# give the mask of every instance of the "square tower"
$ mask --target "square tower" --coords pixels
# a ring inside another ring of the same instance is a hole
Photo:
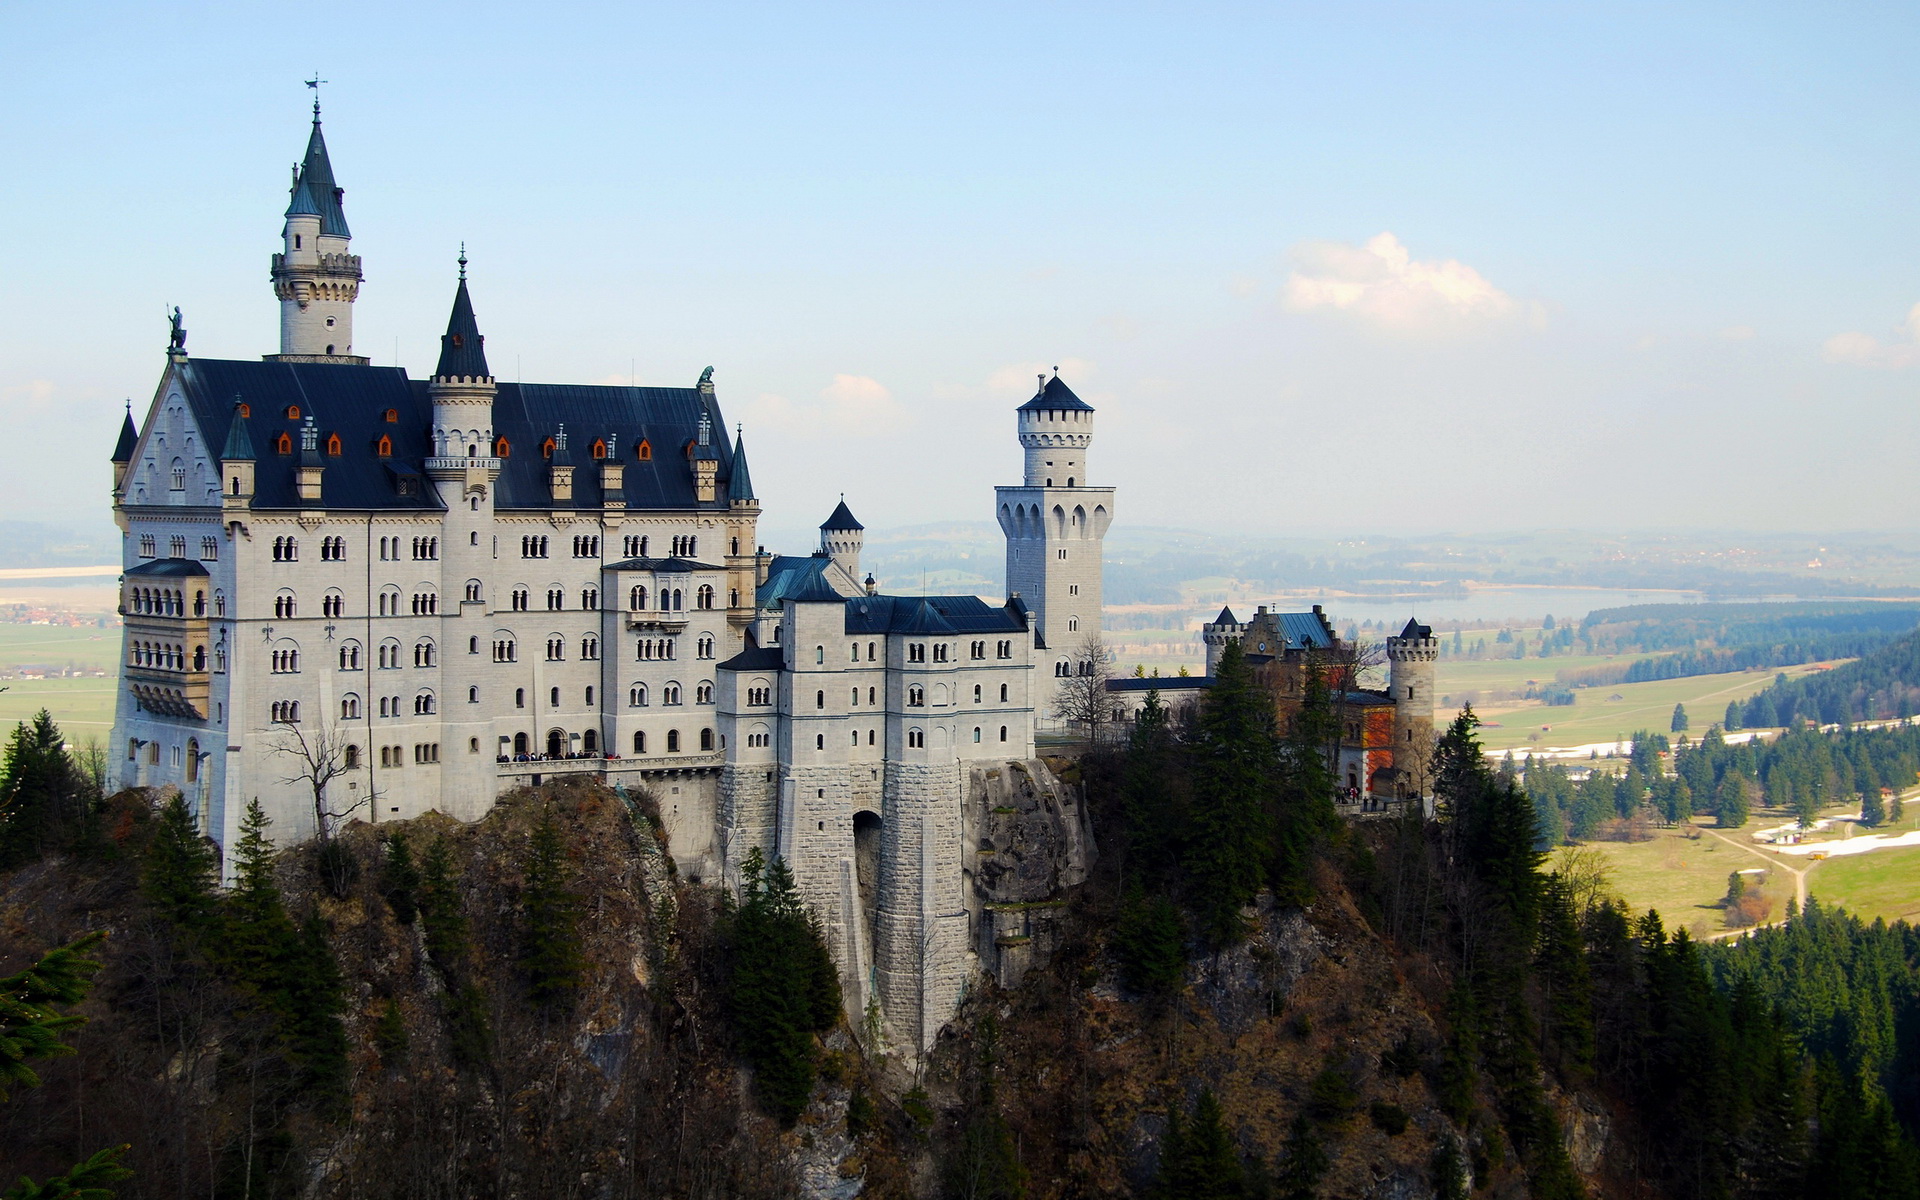
[[[1020,596],[1031,610],[1054,675],[1069,675],[1078,645],[1101,630],[1103,540],[1114,511],[1114,488],[1089,487],[1088,464],[1094,409],[1075,395],[1057,375],[1042,381],[1034,397],[1017,410],[1018,432],[1026,460],[1023,485],[997,487],[997,516],[1007,540],[1007,590]]]

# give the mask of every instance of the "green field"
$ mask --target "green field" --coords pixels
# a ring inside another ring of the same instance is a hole
[[[1920,923],[1920,847],[1905,847],[1829,860],[1817,864],[1809,880],[1809,892],[1825,906],[1840,906],[1868,921],[1875,917]]]
[[[1818,861],[1802,857],[1748,851],[1711,836],[1716,827],[1711,817],[1695,817],[1696,828],[1656,829],[1652,839],[1638,843],[1597,841],[1586,844],[1606,855],[1613,872],[1612,887],[1632,912],[1658,911],[1669,928],[1686,928],[1701,937],[1726,929],[1719,902],[1726,895],[1730,872],[1775,863],[1766,891],[1775,900],[1774,917],[1784,915],[1786,902],[1796,894],[1789,867],[1808,869],[1808,893],[1825,903],[1841,905],[1870,922],[1873,918],[1920,920],[1920,847],[1905,847]],[[1789,822],[1793,816],[1784,810],[1764,810],[1737,831],[1720,831],[1743,846],[1753,846],[1751,832]],[[1920,790],[1906,796],[1901,820],[1876,832],[1899,832],[1920,829]],[[1827,809],[1828,814],[1849,811],[1842,806]]]
[[[1576,704],[1554,708],[1537,703],[1476,705],[1476,711],[1488,727],[1482,729],[1482,742],[1490,750],[1521,749],[1530,745],[1569,746],[1618,741],[1642,729],[1666,734],[1675,704],[1685,704],[1691,725],[1690,735],[1697,738],[1711,725],[1721,722],[1728,702],[1746,699],[1771,684],[1778,672],[1764,670],[1575,689]],[[1605,659],[1532,660],[1533,675],[1520,674],[1529,662],[1459,664],[1484,680],[1499,678],[1485,668],[1505,665],[1511,672],[1508,679],[1552,679],[1552,671],[1540,672],[1550,664],[1590,664]],[[1454,681],[1454,664],[1440,663],[1437,686],[1444,696],[1470,689]],[[1450,719],[1455,709],[1436,712],[1437,724]],[[1789,676],[1807,673],[1812,667],[1787,668]]]
[[[104,741],[111,726],[116,693],[114,673],[120,651],[120,629],[84,628],[0,623],[0,672],[9,677],[0,681],[0,728],[10,728],[14,722],[32,717],[43,707],[50,711],[71,742],[77,745],[92,737]],[[101,670],[110,673],[105,677],[86,676],[27,679],[17,677],[22,668]]]

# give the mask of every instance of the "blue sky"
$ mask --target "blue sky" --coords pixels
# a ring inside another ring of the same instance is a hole
[[[0,504],[11,517],[98,524],[120,398],[149,398],[166,338],[162,305],[181,304],[196,355],[248,357],[275,350],[276,312],[266,278],[316,69],[323,75],[326,130],[368,280],[356,311],[357,350],[421,374],[431,367],[462,239],[495,372],[531,380],[690,383],[712,363],[729,419],[744,422],[770,528],[801,531],[843,492],[869,525],[989,517],[993,483],[1015,481],[1011,412],[1049,365],[1100,409],[1093,477],[1121,487],[1121,520],[1276,532],[1654,526],[1832,529],[1910,526],[1920,438],[1920,240],[1915,236],[1920,11],[1909,5],[1341,5],[735,7],[730,5],[0,6],[0,421]]]

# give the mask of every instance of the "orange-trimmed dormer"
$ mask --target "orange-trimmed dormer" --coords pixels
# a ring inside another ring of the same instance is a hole
[[[555,452],[556,444],[554,437],[550,436],[545,439],[542,445],[542,450],[543,458],[551,460]]]
[[[299,420],[301,417],[301,411],[298,405],[289,405],[285,412],[286,419],[291,420]]]
[[[387,458],[392,456],[392,440],[390,436],[383,434],[378,439],[376,445],[376,453],[378,457]]]
[[[653,456],[653,451],[649,440],[643,438],[638,444],[636,450],[636,456],[638,460],[647,461],[651,460]]]
[[[398,416],[397,409],[390,408],[384,411],[384,419],[386,423],[392,424],[398,422]]]
[[[290,456],[293,451],[293,441],[289,433],[282,431],[275,439],[275,452],[284,456]]]
[[[597,439],[592,443],[591,450],[591,455],[594,460],[604,460],[607,456],[607,445],[604,439]]]
[[[339,457],[342,453],[342,443],[338,433],[331,433],[327,436],[325,453],[331,457]]]
[[[494,456],[500,458],[507,458],[510,454],[510,444],[507,438],[500,436],[495,439]]]

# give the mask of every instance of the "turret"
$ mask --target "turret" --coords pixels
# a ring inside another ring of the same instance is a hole
[[[1389,695],[1394,702],[1396,766],[1401,768],[1402,786],[1424,796],[1430,791],[1426,767],[1434,745],[1435,675],[1439,646],[1430,628],[1411,618],[1400,634],[1385,641],[1389,667]],[[1404,751],[1405,760],[1397,758]]]
[[[1219,662],[1228,644],[1240,641],[1246,630],[1246,626],[1240,622],[1230,607],[1224,607],[1214,620],[1202,625],[1202,639],[1205,646],[1205,674],[1209,677],[1216,675]]]
[[[820,550],[827,555],[853,579],[860,579],[859,564],[863,546],[864,526],[853,516],[842,495],[840,502],[828,519],[820,528]]]
[[[273,255],[270,273],[275,294],[281,305],[280,352],[268,359],[310,360],[315,359],[367,363],[366,357],[353,355],[353,305],[363,278],[360,257],[349,253],[350,234],[343,211],[344,190],[336,184],[321,128],[319,106],[316,98],[309,141],[303,161],[294,170],[289,203],[284,215],[282,251]]]
[[[255,454],[250,433],[248,405],[236,397],[226,439],[220,457],[222,483],[223,509],[243,510],[249,507],[255,491]]]
[[[1093,433],[1093,408],[1074,394],[1057,374],[1049,380],[1042,376],[1036,395],[1017,411],[1019,436],[1025,452],[1025,485],[1029,487],[1078,487],[1088,485],[1088,454]]]
[[[737,432],[728,487],[728,500],[730,507],[738,509],[747,508],[758,510],[757,498],[754,493],[745,452],[743,436]]]
[[[138,433],[131,419],[129,399],[121,431],[112,455],[113,478],[113,494],[116,500],[123,494],[125,477],[137,447]]]
[[[498,470],[492,420],[496,386],[484,355],[484,337],[479,331],[467,284],[467,258],[462,244],[456,290],[436,367],[427,388],[432,408],[432,454],[427,463],[435,479],[463,478],[467,488],[484,488]]]

